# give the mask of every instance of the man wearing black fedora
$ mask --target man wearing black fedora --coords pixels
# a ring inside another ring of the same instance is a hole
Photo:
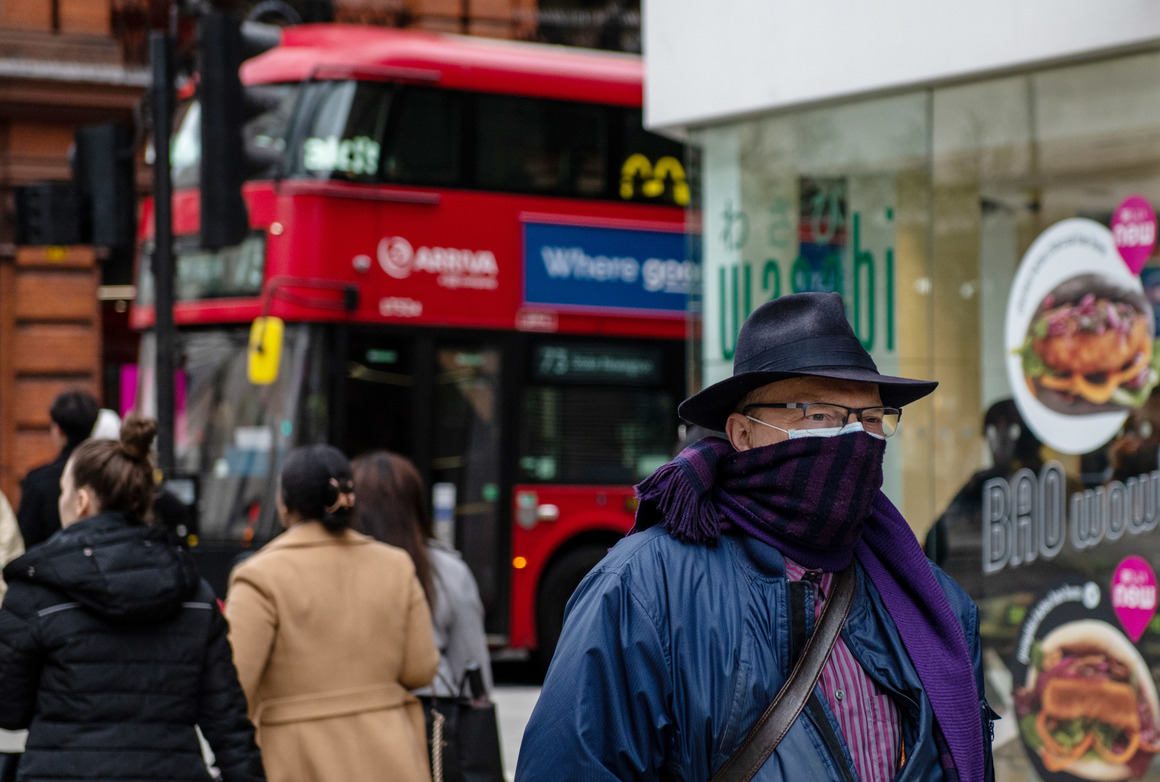
[[[900,424],[903,406],[933,392],[937,383],[882,375],[852,330],[837,293],[783,296],[754,310],[738,336],[733,376],[692,395],[678,409],[685,421],[725,434],[700,439],[639,485],[636,526],[584,580],[569,603],[562,635],[521,746],[516,780],[909,780],[993,780],[990,731],[993,714],[984,700],[976,608],[964,592],[925,557],[909,525],[881,491],[883,451]],[[784,686],[785,692],[764,724],[784,729],[753,730]]]

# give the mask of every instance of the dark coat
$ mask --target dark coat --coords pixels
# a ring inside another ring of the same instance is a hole
[[[209,586],[199,578],[188,554],[164,531],[137,524],[118,513],[104,513],[72,524],[3,569],[10,588],[0,609],[0,728],[29,730],[26,752],[20,764],[18,780],[209,780],[194,726],[199,726],[212,748],[225,782],[265,780],[261,762],[227,640],[227,626]]]
[[[751,537],[726,533],[715,547],[678,543],[657,526],[621,540],[587,576],[569,602],[563,631],[538,701],[524,733],[516,770],[518,780],[707,780],[732,755],[785,682],[795,661],[791,649],[799,649],[814,627],[813,593],[786,580],[784,559],[776,549]],[[899,707],[906,758],[896,782],[939,782],[944,779],[931,705],[883,600],[859,565],[855,597],[841,636],[852,654]],[[803,712],[753,779],[762,782],[836,782],[858,778],[835,716],[822,697],[820,713]],[[989,731],[992,714],[984,699],[977,608],[962,591],[932,563],[933,572],[963,626],[974,664],[980,720]],[[994,780],[990,743],[986,742],[984,764],[987,780]]]
[[[61,528],[58,504],[60,493],[60,481],[71,450],[67,445],[53,462],[31,470],[21,482],[21,495],[17,517],[26,550],[44,541]]]

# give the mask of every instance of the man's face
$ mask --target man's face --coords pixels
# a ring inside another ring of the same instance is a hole
[[[863,408],[883,405],[877,384],[815,377],[799,377],[774,382],[766,385],[753,394],[750,403],[796,403],[825,402],[852,408]],[[733,412],[726,421],[726,432],[735,449],[741,451],[781,442],[790,438],[787,433],[750,420],[743,414]],[[802,414],[799,409],[755,408],[748,415],[782,429],[791,430],[800,427]],[[851,415],[845,423],[857,421],[857,416]]]

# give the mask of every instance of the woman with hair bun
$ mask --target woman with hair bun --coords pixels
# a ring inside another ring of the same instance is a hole
[[[213,750],[224,782],[265,780],[262,764],[231,655],[226,626],[211,588],[198,575],[190,556],[167,531],[148,526],[154,488],[150,449],[158,427],[152,419],[129,417],[121,427],[120,440],[86,440],[71,453],[63,470],[59,508],[63,528],[3,569],[10,588],[0,609],[0,728],[29,730],[17,780],[210,780],[195,727],[199,727]]]
[[[350,462],[332,446],[316,445],[292,450],[282,471],[276,506],[286,531],[236,568],[230,579],[226,608],[234,657],[271,782],[328,780],[422,782],[430,780],[421,705],[409,690],[430,684],[439,662],[425,594],[408,553],[376,541],[349,528],[355,497]]]

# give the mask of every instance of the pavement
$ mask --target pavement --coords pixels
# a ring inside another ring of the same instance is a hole
[[[505,773],[507,780],[513,780],[520,745],[525,727],[540,693],[540,687],[529,685],[497,685],[492,692],[492,697],[496,707]]]

